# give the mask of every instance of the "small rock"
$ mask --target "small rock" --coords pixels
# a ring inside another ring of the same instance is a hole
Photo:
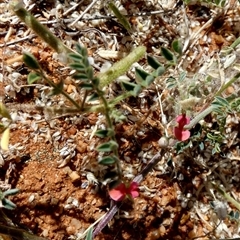
[[[74,171],[69,175],[72,181],[72,182],[76,182],[80,181],[81,177],[79,175],[76,171]]]

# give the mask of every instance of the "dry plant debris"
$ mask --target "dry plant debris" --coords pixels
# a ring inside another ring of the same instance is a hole
[[[43,83],[28,85],[26,79],[29,71],[20,58],[24,51],[32,52],[51,79],[57,83],[60,79],[64,79],[64,89],[75,99],[81,98],[71,78],[72,71],[64,65],[64,57],[56,54],[16,17],[11,9],[11,1],[0,1],[0,51],[1,61],[0,84],[0,97],[10,111],[15,120],[11,127],[11,133],[9,151],[1,151],[1,189],[17,188],[22,191],[11,199],[17,206],[16,210],[7,213],[13,224],[48,239],[80,239],[85,230],[109,209],[110,200],[105,186],[101,184],[102,170],[97,164],[98,155],[95,149],[100,140],[92,135],[96,128],[104,124],[103,115],[94,113],[76,116],[68,115],[63,112],[56,116],[50,111],[54,107],[61,108],[69,104],[61,96],[49,97],[50,89]],[[106,1],[67,1],[46,1],[22,0],[27,9],[45,25],[70,48],[74,49],[77,42],[87,47],[91,63],[97,72],[105,70],[115,62],[125,56],[134,46],[143,45],[147,47],[147,52],[162,61],[160,46],[170,47],[173,40],[179,38],[183,40],[184,55],[177,68],[188,73],[188,83],[197,87],[204,98],[194,103],[192,113],[197,112],[209,104],[211,93],[216,92],[221,85],[220,77],[230,79],[233,75],[232,69],[224,71],[224,76],[219,66],[226,64],[228,59],[219,59],[219,53],[224,47],[229,46],[239,37],[240,7],[238,1],[229,1],[224,8],[198,1],[193,1],[188,5],[184,5],[182,1],[151,0],[147,1],[115,1],[121,12],[128,16],[134,32],[128,33],[110,14]],[[96,239],[176,239],[216,239],[240,237],[238,220],[226,218],[224,211],[228,213],[236,210],[233,204],[229,204],[208,184],[213,181],[223,186],[235,199],[240,200],[239,178],[240,142],[239,122],[240,112],[227,116],[225,128],[226,140],[220,152],[213,156],[211,143],[201,152],[195,146],[184,154],[178,154],[174,151],[167,152],[157,166],[140,185],[140,196],[132,202],[125,203],[112,221]],[[175,99],[176,93],[166,87],[166,74],[148,89],[143,91],[137,98],[125,101],[119,108],[127,116],[127,121],[116,125],[117,134],[125,178],[132,179],[160,149],[158,141],[163,134],[172,134],[173,121],[179,112],[181,99]],[[235,93],[239,98],[239,83],[236,82],[223,93],[227,96]],[[117,82],[107,89],[109,96],[117,96],[119,90]],[[203,86],[201,79],[208,74],[212,76],[215,82]],[[214,117],[205,119],[210,130],[216,126]],[[130,70],[124,77],[132,80],[133,74]],[[139,64],[147,69],[146,61],[142,60]],[[167,74],[173,77],[178,73],[173,71]],[[159,106],[159,91],[163,111]],[[239,47],[235,56],[239,58]]]

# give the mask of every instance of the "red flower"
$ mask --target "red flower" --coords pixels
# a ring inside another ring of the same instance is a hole
[[[110,197],[114,200],[116,201],[120,201],[124,199],[127,196],[131,196],[129,197],[135,198],[139,196],[139,192],[138,183],[134,182],[130,182],[132,183],[128,186],[127,186],[123,183],[121,183],[116,187],[115,188],[110,190],[109,193]]]
[[[179,141],[183,141],[187,140],[190,136],[190,132],[189,130],[185,130],[184,127],[186,125],[190,123],[190,119],[188,116],[187,118],[185,114],[181,115],[179,115],[176,119],[176,120],[178,124],[178,126],[176,127],[174,127],[174,134],[175,136]]]

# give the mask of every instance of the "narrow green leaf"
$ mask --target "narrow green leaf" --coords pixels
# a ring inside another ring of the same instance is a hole
[[[93,90],[93,85],[91,83],[87,83],[83,82],[84,83],[79,84],[80,87],[86,90]]]
[[[150,75],[146,78],[146,83],[148,87],[154,80],[155,79],[154,76]]]
[[[73,78],[77,80],[83,80],[81,81],[89,80],[86,74],[84,73],[77,73],[73,75]]]
[[[86,240],[93,240],[93,227],[91,227],[87,233],[86,238]]]
[[[41,79],[43,77],[41,75],[35,72],[32,72],[28,74],[27,80],[28,84],[32,84],[37,81]]]
[[[72,53],[71,53],[67,56],[69,56],[69,58],[76,62],[81,62],[83,58],[80,54]]]
[[[221,107],[229,107],[229,102],[225,99],[219,96],[216,96],[213,102],[212,101],[212,105],[218,106]]]
[[[118,144],[114,141],[110,140],[112,141],[107,142],[102,144],[97,147],[97,150],[101,152],[110,152],[118,148]]]
[[[116,162],[116,158],[115,158],[111,156],[106,156],[102,158],[99,162],[99,164],[106,165],[111,165],[115,163]]]
[[[143,88],[139,85],[136,85],[133,91],[132,90],[132,95],[135,97],[137,97],[141,91],[142,89]]]
[[[129,91],[127,92],[133,91],[136,85],[136,84],[128,82],[129,81],[122,81],[121,83],[125,90]]]
[[[83,63],[86,69],[87,68],[90,66],[89,61],[87,57],[84,57],[82,63],[83,61]]]
[[[166,81],[167,88],[170,89],[176,86],[176,82],[177,83],[175,78],[171,77],[169,77]]]
[[[162,53],[163,57],[165,57],[165,59],[169,61],[173,61],[174,60],[174,56],[172,52],[166,48],[165,47],[161,47],[161,55]]]
[[[145,82],[147,77],[149,76],[149,74],[143,70],[138,68],[135,69],[136,80],[138,83],[145,87],[147,86]]]
[[[87,49],[84,47],[78,44],[77,43],[76,48],[77,52],[82,56],[84,57],[88,56]]]
[[[185,80],[187,73],[188,72],[181,72],[179,76],[179,81],[182,82],[184,81],[182,80]]]
[[[98,87],[100,82],[98,78],[92,78],[92,82],[95,87]]]
[[[163,66],[158,67],[152,74],[154,77],[157,77],[162,75],[165,71],[165,67]]]
[[[154,80],[155,78],[154,71],[153,74],[151,75],[143,70],[138,68],[136,68],[135,71],[136,79],[139,84],[144,87],[148,87]]]
[[[183,47],[180,39],[176,39],[178,40],[174,40],[172,43],[172,46],[173,50],[179,54],[180,56],[182,53],[182,49]]]
[[[108,129],[100,129],[102,130],[97,130],[95,133],[95,135],[101,138],[103,138],[108,137],[109,131]]]
[[[96,92],[94,93],[93,94],[89,96],[87,101],[89,102],[98,100],[99,98],[98,92],[97,94]]]
[[[131,26],[129,22],[125,16],[121,14],[121,13],[112,1],[111,3],[110,1],[109,6],[111,10],[112,10],[114,14],[117,18],[119,21],[127,31],[131,31]]]
[[[9,210],[12,210],[16,208],[16,205],[11,201],[5,198],[3,200],[2,198],[2,203],[4,207],[5,208]]]
[[[82,64],[80,63],[75,63],[77,62],[69,64],[70,67],[75,70],[79,72],[85,72],[86,67]]]
[[[147,55],[147,61],[150,66],[154,69],[156,70],[157,69],[160,67],[162,67],[162,64],[157,61],[156,58],[155,58],[151,56]]]
[[[86,70],[87,76],[89,80],[92,80],[93,78],[93,74],[94,76],[93,71],[93,69],[90,65]]]
[[[41,69],[40,68],[40,66],[38,62],[34,56],[32,54],[28,53],[24,53],[23,56],[23,60],[26,65],[32,69],[37,70]]]
[[[20,190],[16,188],[12,189],[10,189],[3,192],[4,197],[7,196],[11,195],[15,195],[15,194],[19,193]]]

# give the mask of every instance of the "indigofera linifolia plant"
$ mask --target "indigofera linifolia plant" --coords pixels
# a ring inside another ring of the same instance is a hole
[[[123,179],[121,167],[121,162],[119,158],[118,145],[115,135],[115,131],[113,121],[119,120],[111,113],[115,110],[116,104],[130,96],[137,96],[143,88],[148,87],[154,80],[158,76],[164,73],[165,68],[152,57],[148,56],[147,60],[154,70],[150,74],[141,69],[135,69],[137,82],[121,81],[121,85],[124,90],[123,93],[114,99],[107,99],[104,89],[105,86],[127,71],[133,63],[140,59],[145,54],[145,47],[139,47],[133,50],[128,56],[116,63],[104,73],[96,75],[88,60],[88,56],[86,48],[76,44],[76,53],[71,53],[68,55],[70,64],[68,65],[75,71],[73,78],[80,93],[82,93],[81,102],[77,102],[63,90],[63,82],[56,84],[49,79],[35,58],[30,53],[24,53],[23,60],[33,71],[28,76],[28,83],[31,84],[43,78],[52,88],[52,95],[62,94],[71,102],[76,113],[100,112],[105,115],[106,125],[104,129],[100,129],[95,132],[95,135],[105,140],[105,141],[98,146],[96,150],[103,153],[103,157],[100,159],[99,164],[116,166],[117,180],[116,184],[122,184]],[[71,107],[66,108],[65,112],[72,112]]]

